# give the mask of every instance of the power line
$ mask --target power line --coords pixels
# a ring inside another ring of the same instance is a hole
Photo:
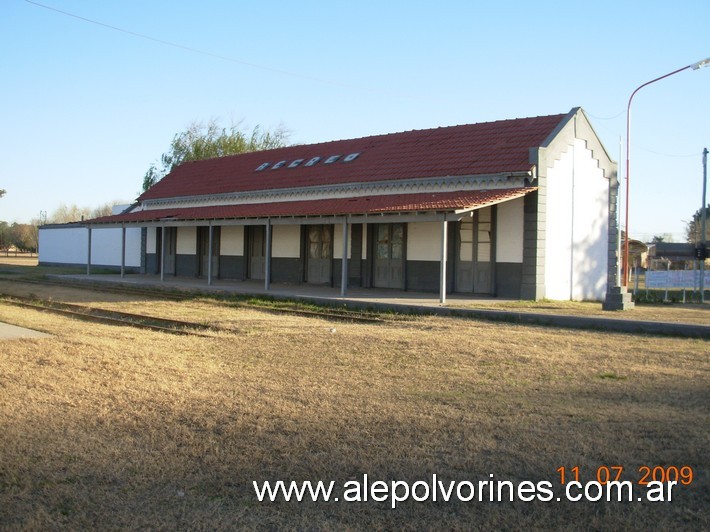
[[[681,154],[674,154],[657,151],[643,146],[638,146],[637,149],[659,156],[671,158],[686,158],[699,157],[702,152],[697,152]],[[585,110],[587,116],[596,120],[607,121],[616,119],[623,115],[628,111],[624,110],[612,117],[602,117],[596,116]],[[604,124],[596,124],[598,128],[602,129],[609,133],[615,133]]]
[[[222,55],[173,42],[114,26],[106,23],[91,19],[65,11],[30,0],[25,0],[25,2],[78,20],[96,25],[112,30],[167,46],[221,60],[267,71],[284,75],[336,86],[363,91],[376,93],[384,91],[357,86],[298,73],[262,65]]]
[[[617,114],[613,116],[609,117],[601,117],[593,115],[586,111],[586,109],[585,108],[585,113],[591,118],[595,119],[596,120],[613,120],[625,114],[626,114],[626,110],[623,110]]]

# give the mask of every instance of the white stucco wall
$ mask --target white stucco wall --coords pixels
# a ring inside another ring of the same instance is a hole
[[[524,205],[524,198],[519,198],[498,204],[497,208],[496,231],[496,262],[507,263],[523,263],[523,257]]]
[[[155,254],[157,251],[157,233],[158,229],[155,227],[148,227],[146,230],[146,253],[151,254]]]
[[[565,300],[603,299],[606,291],[608,212],[608,194],[609,180],[603,177],[603,173],[582,140],[577,139],[548,172],[547,184],[546,246],[545,253],[545,298]]]
[[[86,264],[88,248],[88,230],[83,227],[69,228],[50,228],[40,227],[39,232],[39,263],[46,263],[75,264]]]
[[[122,230],[119,228],[111,228],[109,229],[92,229],[92,238],[91,263],[97,265],[102,265],[121,266],[122,237]],[[125,265],[131,267],[140,267],[141,228],[126,228],[126,248]]]
[[[277,258],[300,258],[300,236],[301,228],[297,225],[272,225],[272,257]]]
[[[407,260],[430,261],[439,261],[441,256],[441,223],[433,222],[416,222],[408,224],[407,231]],[[451,246],[451,241],[447,244]]]
[[[197,227],[177,227],[176,248],[176,253],[180,255],[195,255],[197,248]]]
[[[86,227],[67,226],[63,227],[42,227],[39,231],[39,263],[73,264],[85,266],[88,252],[88,231]],[[92,236],[91,264],[99,266],[121,266],[122,234],[121,228],[105,228],[101,229],[93,228]],[[141,228],[127,228],[126,233],[126,245],[125,266],[130,267],[141,267]]]
[[[220,235],[220,254],[224,256],[243,256],[244,252],[244,226],[222,226]]]

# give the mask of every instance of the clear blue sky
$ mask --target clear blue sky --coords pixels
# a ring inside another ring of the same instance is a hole
[[[243,121],[244,127],[284,125],[293,132],[292,142],[307,143],[424,128],[567,112],[576,105],[584,108],[613,158],[624,168],[618,145],[625,134],[625,108],[632,90],[647,81],[710,55],[710,24],[707,0],[668,0],[572,2],[544,1],[389,1],[329,2],[113,0],[38,0],[41,4],[118,28],[232,59],[227,60],[166,45],[87,22],[20,0],[3,0],[0,6],[0,187],[8,191],[0,203],[0,220],[25,222],[64,203],[93,207],[112,200],[132,201],[138,194],[145,170],[166,151],[173,136],[195,120]],[[666,232],[681,240],[685,222],[701,205],[702,148],[710,145],[710,68],[680,73],[641,90],[633,103],[631,232],[644,237]]]

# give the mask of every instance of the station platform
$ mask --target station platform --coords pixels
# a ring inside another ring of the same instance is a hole
[[[447,294],[445,303],[440,302],[438,294],[384,289],[349,288],[344,297],[339,287],[318,286],[306,284],[294,285],[271,283],[267,291],[263,281],[241,281],[215,280],[209,285],[205,279],[196,278],[170,277],[161,280],[158,275],[128,274],[123,277],[117,274],[88,274],[55,276],[94,285],[105,283],[130,287],[144,287],[162,290],[208,294],[265,296],[277,299],[304,301],[335,307],[344,307],[355,310],[367,310],[463,317],[520,324],[558,327],[569,329],[580,329],[706,338],[710,338],[710,325],[633,319],[632,315],[610,313],[606,316],[572,314],[561,309],[559,313],[524,311],[504,307],[505,299],[467,294]]]

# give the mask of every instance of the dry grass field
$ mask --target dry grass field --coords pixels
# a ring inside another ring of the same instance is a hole
[[[710,299],[703,305],[697,303],[651,304],[646,303],[638,304],[633,310],[625,312],[608,312],[603,310],[600,302],[587,301],[583,302],[563,301],[522,301],[487,299],[458,300],[450,297],[448,306],[455,308],[488,309],[527,313],[575,315],[599,317],[613,319],[625,319],[645,321],[657,321],[706,325],[710,324]],[[21,288],[13,291],[6,281],[41,277],[45,275],[76,274],[85,274],[85,267],[64,268],[37,266],[37,257],[5,257],[0,254],[0,292],[23,294],[37,290]],[[101,270],[94,269],[94,279],[100,278]],[[62,292],[57,293],[62,297]]]
[[[335,323],[313,318],[276,315],[203,299],[177,302],[52,287],[55,299],[221,325],[210,337],[177,336],[122,327],[93,324],[0,303],[0,320],[52,333],[49,339],[0,342],[0,529],[312,529],[628,529],[701,530],[710,528],[709,343],[703,340],[601,333],[429,317],[403,318],[382,324]],[[367,474],[373,480],[427,480],[434,474],[447,481],[509,480],[551,481],[559,489],[557,468],[579,466],[583,481],[595,479],[597,467],[624,465],[624,479],[638,481],[640,466],[691,466],[695,474],[692,484],[675,489],[672,502],[406,502],[391,510],[388,502],[258,502],[251,481],[278,480],[333,480],[339,485]]]

